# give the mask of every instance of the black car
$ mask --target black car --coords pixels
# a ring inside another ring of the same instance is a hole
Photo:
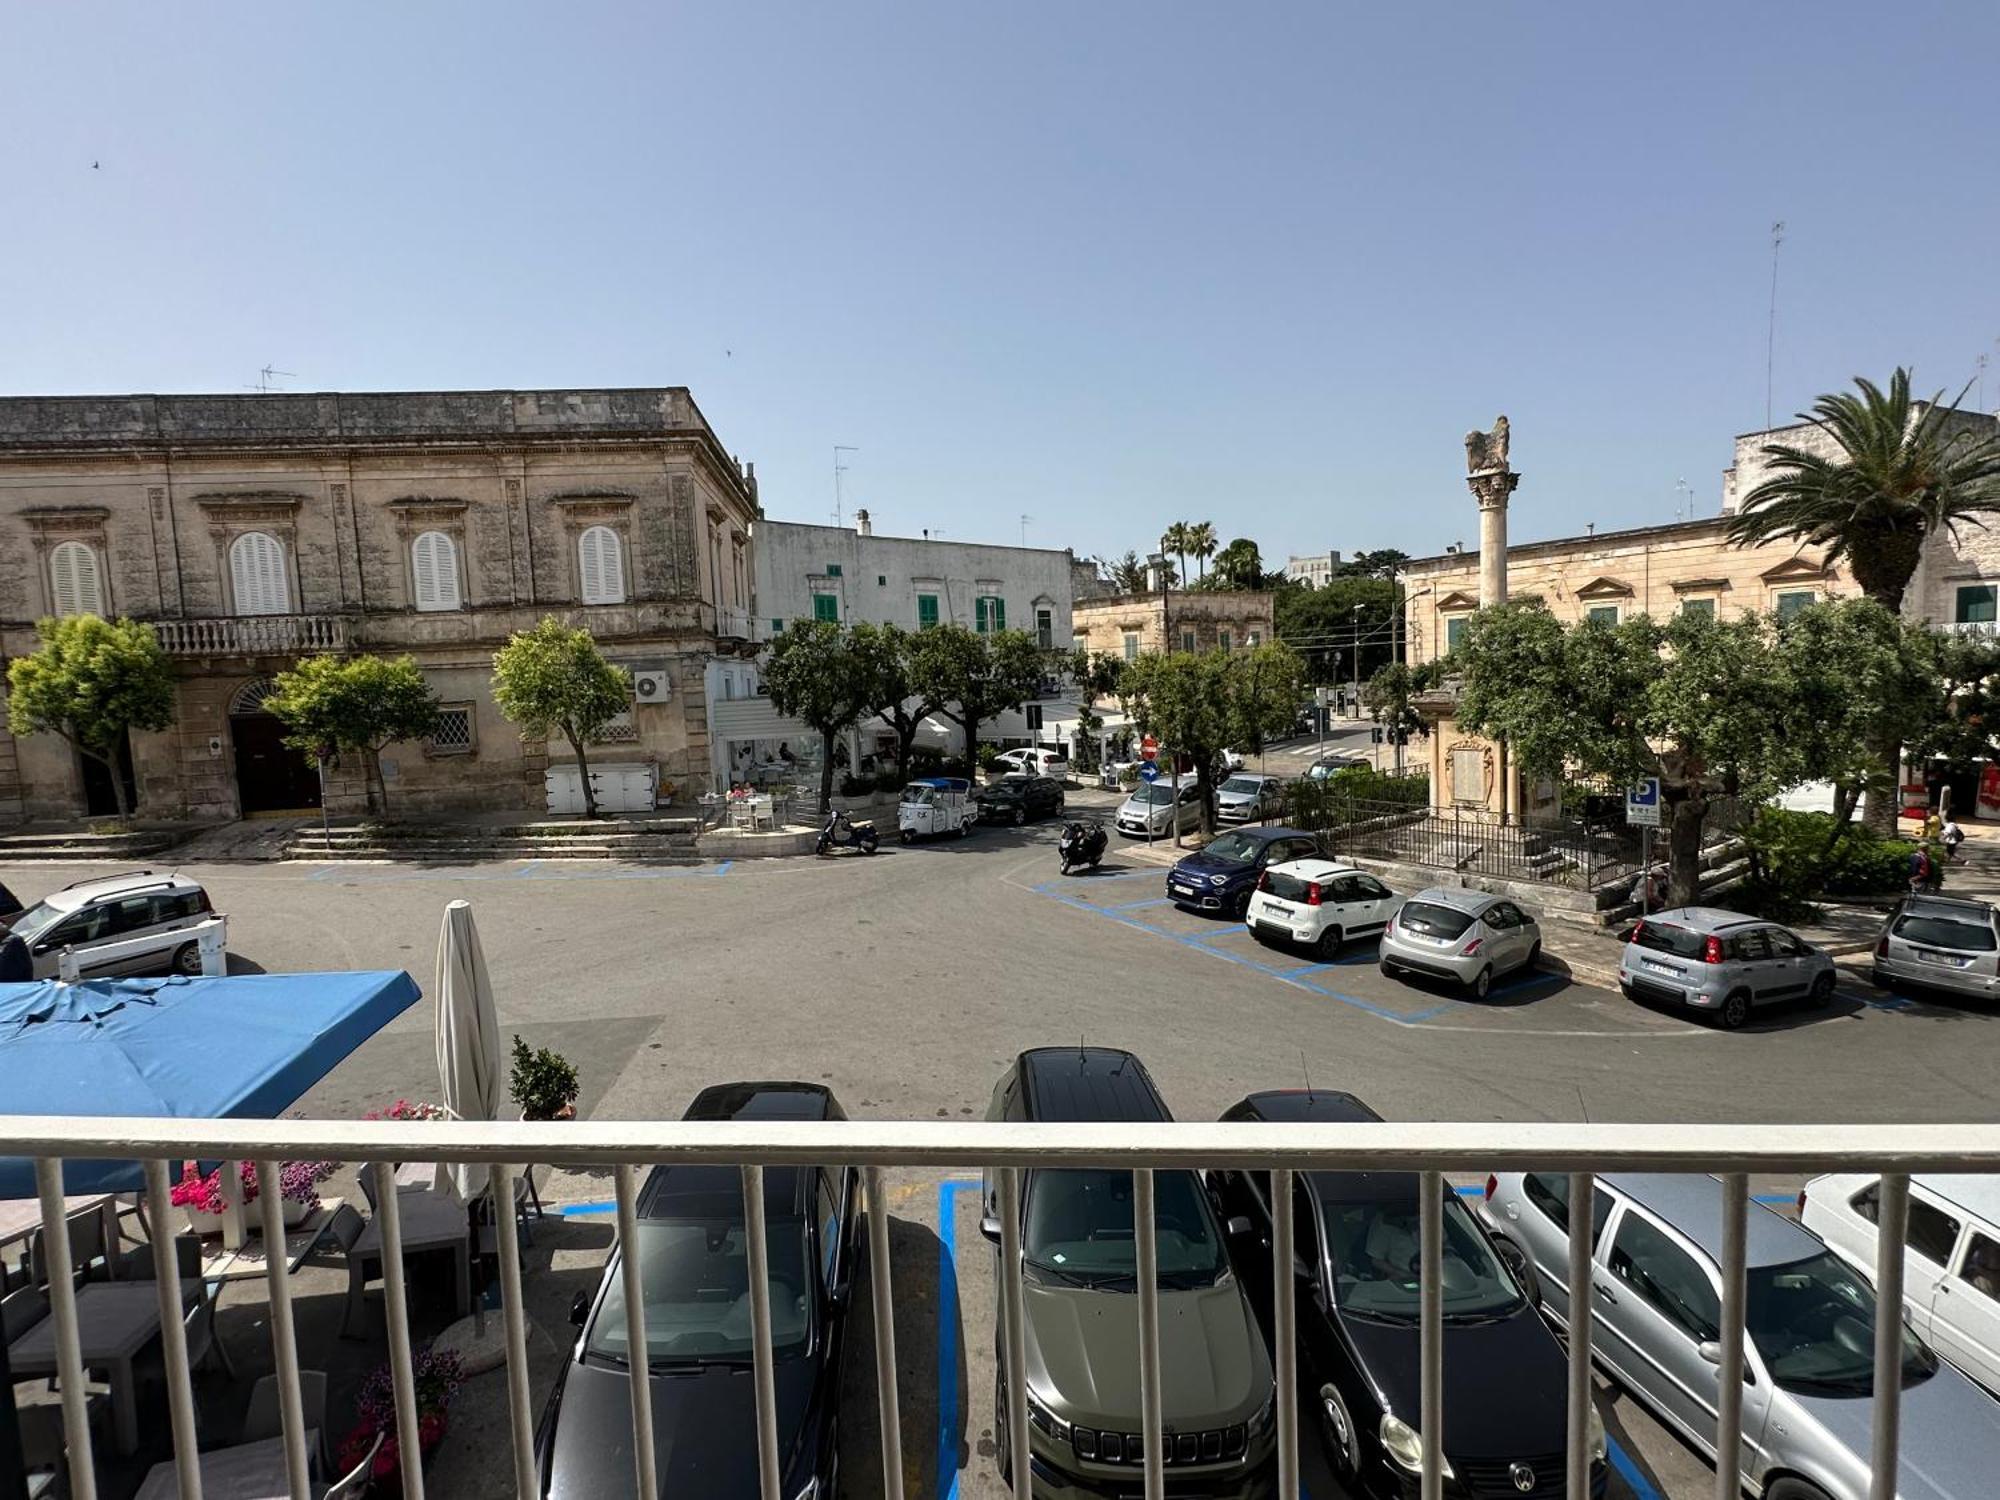
[[[1005,776],[981,788],[976,795],[979,816],[984,821],[1024,824],[1032,817],[1058,815],[1064,807],[1064,793],[1060,783],[1050,777],[1021,774]]]
[[[1315,1411],[1329,1462],[1347,1490],[1384,1499],[1414,1494],[1420,1477],[1420,1175],[1412,1172],[1301,1172],[1294,1176],[1294,1263],[1301,1412]],[[1445,1495],[1454,1500],[1507,1496],[1530,1500],[1558,1500],[1565,1488],[1566,1356],[1536,1306],[1473,1216],[1448,1187],[1443,1208],[1444,1414]],[[1232,1242],[1232,1262],[1252,1294],[1267,1340],[1273,1336],[1270,1179],[1265,1172],[1222,1171],[1209,1174],[1227,1222],[1252,1226]],[[1223,1120],[1290,1124],[1375,1122],[1381,1117],[1350,1093],[1298,1090],[1253,1094],[1224,1113]],[[1591,1495],[1605,1492],[1604,1437],[1593,1408]]]
[[[749,1499],[759,1494],[748,1265],[741,1178],[735,1166],[673,1166],[654,1168],[637,1196],[638,1252],[642,1259],[656,1470],[654,1493]],[[771,1167],[764,1174],[778,1442],[785,1496],[831,1500],[837,1465],[837,1408],[843,1335],[861,1245],[854,1168]],[[570,1315],[580,1330],[542,1414],[535,1439],[543,1496],[553,1500],[633,1493],[634,1486],[625,1303],[620,1245],[610,1257],[598,1289],[578,1294]],[[846,1118],[830,1091],[816,1083],[754,1082],[713,1086],[696,1097],[684,1118],[710,1120],[824,1120]]]
[[[24,910],[24,905],[4,884],[0,882],[0,931],[5,931],[11,924],[12,920]]]

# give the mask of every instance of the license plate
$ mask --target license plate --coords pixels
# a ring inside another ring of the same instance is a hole
[[[1921,962],[1939,966],[1962,967],[1966,961],[1944,953],[1918,949],[1916,955]]]
[[[1272,898],[1266,897],[1262,905],[1266,911],[1288,915],[1294,914],[1295,910],[1293,906],[1285,902]]]
[[[1642,960],[1642,967],[1648,971],[1676,978],[1680,977],[1680,971],[1666,964],[1651,960]]]
[[[1172,885],[1171,890],[1174,895],[1191,897],[1196,894],[1194,890],[1188,887],[1180,885]]]

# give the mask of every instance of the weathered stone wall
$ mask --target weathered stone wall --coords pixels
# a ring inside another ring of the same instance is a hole
[[[1136,633],[1140,652],[1162,651],[1170,632],[1172,649],[1184,649],[1186,633],[1193,632],[1195,650],[1206,651],[1219,647],[1223,630],[1229,631],[1231,649],[1246,649],[1254,632],[1260,645],[1275,641],[1275,595],[1266,591],[1175,591],[1164,611],[1159,594],[1126,595],[1076,602],[1072,612],[1077,643],[1093,652],[1123,656],[1125,635]]]

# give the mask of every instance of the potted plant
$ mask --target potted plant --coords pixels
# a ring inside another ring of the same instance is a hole
[[[516,1033],[512,1041],[512,1060],[510,1076],[510,1095],[519,1106],[523,1121],[573,1119],[579,1087],[577,1070],[561,1055],[548,1048],[531,1049]]]
[[[395,1399],[391,1367],[385,1363],[372,1372],[362,1385],[356,1399],[357,1422],[338,1446],[337,1464],[344,1473],[362,1461],[380,1432],[385,1438],[370,1468],[371,1491],[382,1494],[399,1494],[401,1461],[396,1428]],[[462,1366],[456,1352],[425,1346],[413,1356],[413,1381],[417,1410],[421,1466],[447,1433],[449,1409],[463,1382]]]
[[[656,787],[656,807],[671,807],[678,790],[676,782],[663,778]]]
[[[203,1176],[192,1161],[184,1163],[180,1180],[170,1189],[170,1202],[184,1210],[191,1230],[199,1236],[221,1231],[225,1204],[221,1188],[222,1166]],[[338,1169],[338,1163],[330,1161],[288,1161],[280,1164],[280,1187],[285,1227],[295,1227],[322,1206],[318,1187]],[[240,1201],[247,1207],[256,1201],[259,1191],[255,1164],[246,1160],[240,1164]],[[261,1227],[261,1215],[246,1218],[246,1227],[254,1231]]]

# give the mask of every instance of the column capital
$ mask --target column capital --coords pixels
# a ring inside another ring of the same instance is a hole
[[[1467,476],[1467,483],[1481,510],[1503,509],[1520,482],[1520,473],[1502,468],[1475,472]]]

